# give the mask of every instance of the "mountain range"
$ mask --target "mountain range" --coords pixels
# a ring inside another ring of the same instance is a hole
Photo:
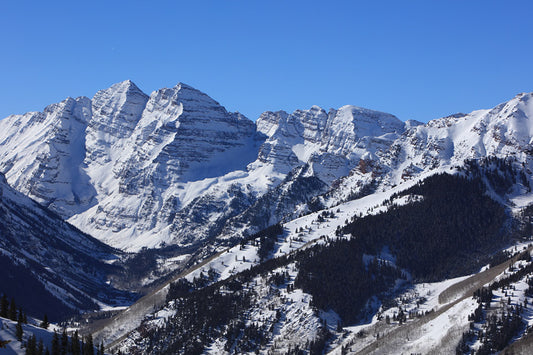
[[[167,331],[179,333],[180,323],[167,330],[171,317],[199,317],[181,313],[176,306],[180,301],[193,309],[205,297],[212,300],[233,287],[237,298],[218,301],[249,304],[216,326],[227,333],[212,334],[202,344],[209,352],[278,349],[285,352],[321,347],[339,350],[342,325],[352,325],[365,319],[362,315],[344,314],[340,305],[323,304],[302,273],[316,253],[336,250],[338,243],[351,243],[361,229],[378,236],[370,216],[397,213],[396,209],[420,206],[434,197],[425,187],[462,191],[494,214],[469,216],[469,221],[487,219],[498,232],[494,235],[488,230],[473,239],[458,260],[466,265],[448,273],[416,274],[417,270],[435,270],[429,259],[422,267],[407,257],[393,239],[383,245],[370,240],[358,246],[363,254],[351,254],[368,264],[373,257],[379,265],[390,263],[392,270],[381,266],[373,277],[383,278],[383,287],[368,295],[357,295],[370,313],[375,312],[380,293],[396,284],[416,284],[422,280],[438,282],[473,272],[480,261],[507,246],[524,222],[521,216],[532,201],[533,93],[523,93],[493,108],[435,119],[425,123],[400,120],[393,115],[354,106],[326,110],[316,105],[306,110],[265,112],[254,122],[237,112],[231,113],[206,94],[183,83],[145,94],[129,79],[96,93],[93,98],[70,98],[37,112],[9,116],[0,121],[0,180],[2,222],[1,257],[15,276],[33,281],[54,304],[50,309],[59,319],[74,312],[132,303],[139,292],[148,294],[136,304],[135,319],[119,315],[106,326],[90,328],[109,345],[124,351],[196,352],[193,342],[183,337],[181,345],[159,343],[156,335],[147,346],[138,327],[149,329],[164,338]],[[263,339],[243,344],[238,341],[252,324]],[[438,180],[443,173],[479,182],[471,186],[462,180]],[[20,297],[8,276],[1,291]],[[32,312],[42,306],[25,300]],[[259,311],[266,306],[276,310],[266,315]],[[331,328],[333,340],[326,337],[322,330]],[[484,194],[497,203],[475,199]],[[187,288],[186,294],[175,293],[176,286]],[[418,247],[413,236],[403,242]],[[450,200],[452,214],[459,197]],[[268,339],[266,325],[269,321],[273,328]],[[468,231],[483,231],[480,223]],[[306,314],[296,323],[294,314]],[[229,346],[232,332],[238,335]],[[364,225],[358,225],[357,218],[364,218]],[[185,351],[184,344],[194,347]]]

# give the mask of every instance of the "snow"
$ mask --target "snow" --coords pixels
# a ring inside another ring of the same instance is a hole
[[[4,340],[10,341],[5,349],[0,349],[0,354],[25,354],[26,350],[18,340],[15,335],[17,322],[6,318],[0,317],[0,340]],[[40,339],[42,339],[44,347],[50,350],[53,336],[54,329],[60,333],[61,328],[51,323],[47,330],[38,326],[41,321],[30,318],[29,320],[29,324],[22,324],[23,332],[23,342],[26,342],[29,337],[33,334],[36,338],[38,344]]]
[[[513,154],[533,170],[533,164],[525,149],[533,141],[532,94],[522,94],[490,110],[480,110],[464,115],[456,115],[431,121],[425,125],[415,122],[402,122],[392,115],[349,105],[327,111],[317,106],[292,112],[266,112],[254,123],[237,113],[230,113],[207,95],[185,84],[158,90],[148,96],[128,80],[100,91],[91,100],[87,98],[68,99],[38,112],[8,117],[0,122],[0,168],[14,187],[58,212],[79,228],[113,246],[130,251],[172,244],[187,246],[210,235],[214,227],[231,212],[228,191],[240,191],[249,203],[280,183],[292,169],[303,164],[310,164],[309,173],[329,184],[340,183],[326,200],[329,207],[342,202],[351,191],[358,192],[366,185],[376,183],[379,192],[425,174],[446,171],[467,159],[493,155],[504,157]],[[182,213],[186,215],[204,204],[208,210],[213,200],[215,206],[203,216],[209,223],[197,222],[190,215],[174,221],[172,217]],[[516,195],[512,200],[521,205],[533,200]],[[358,165],[362,159],[372,166],[363,172]],[[233,235],[221,235],[225,239],[239,235],[240,230],[232,230]]]
[[[376,353],[431,353],[436,351],[440,353],[453,353],[464,331],[468,330],[469,326],[468,318],[478,306],[478,302],[471,297],[471,292],[464,290],[453,298],[445,297],[447,301],[442,301],[443,292],[452,286],[462,281],[472,278],[471,283],[477,283],[477,274],[466,276],[435,283],[421,283],[412,286],[396,297],[397,306],[385,310],[381,309],[377,312],[369,323],[343,328],[346,333],[343,337],[336,339],[332,345],[332,354],[340,354],[342,345],[347,347],[349,351],[355,352],[362,351]],[[523,294],[528,287],[526,280],[527,276],[506,288],[507,297],[502,289],[493,291],[494,297],[491,303],[491,309],[499,313],[507,307],[507,301],[510,296],[512,306],[522,304],[527,300],[530,305],[533,299]],[[408,318],[403,326],[392,320],[393,316],[399,312],[399,308],[408,313],[412,311],[424,313],[424,317],[413,319]],[[533,325],[533,307],[526,307],[523,314],[528,325]],[[519,243],[507,249],[516,254],[524,250],[525,244]],[[509,275],[511,271],[507,270],[495,276],[489,283]],[[514,270],[518,270],[520,265],[525,266],[527,262],[521,260],[513,264]],[[385,325],[383,319],[388,316],[391,320],[390,325]],[[479,341],[473,345],[473,349],[477,349]],[[365,334],[362,338],[357,334]],[[478,329],[483,325],[477,324]],[[380,333],[379,339],[375,337]]]
[[[439,295],[449,287],[469,277],[466,276],[434,283],[422,283],[414,285],[398,295],[395,299],[405,312],[417,312],[421,314],[427,314],[423,317],[414,319],[408,318],[406,324],[398,326],[398,322],[392,320],[394,315],[399,313],[399,307],[393,307],[385,310],[381,309],[373,317],[369,323],[342,328],[347,334],[336,340],[332,345],[332,354],[341,354],[341,346],[347,346],[353,351],[357,351],[373,344],[380,344],[377,348],[379,353],[428,353],[439,345],[451,330],[455,332],[457,328],[465,324],[468,316],[477,307],[477,303],[470,298],[457,302],[453,301],[443,304],[439,303]],[[388,315],[391,320],[391,325],[386,325],[384,320]],[[362,338],[358,334],[365,334]],[[375,338],[379,333],[379,339]],[[462,331],[457,334],[462,335]]]

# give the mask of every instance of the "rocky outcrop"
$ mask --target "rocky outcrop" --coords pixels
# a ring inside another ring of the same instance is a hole
[[[453,115],[424,124],[414,121],[402,122],[392,115],[353,106],[345,106],[327,111],[317,106],[288,113],[281,111],[263,113],[255,123],[238,113],[231,113],[207,95],[185,84],[158,90],[147,96],[129,80],[96,93],[92,100],[87,98],[69,99],[46,108],[44,112],[8,117],[0,122],[0,169],[14,187],[55,211],[83,230],[114,246],[129,250],[166,245],[192,246],[213,238],[227,240],[282,220],[296,211],[307,211],[307,203],[331,205],[405,182],[427,172],[443,170],[470,158],[513,155],[529,165],[533,135],[531,94],[523,94],[493,109]]]
[[[0,170],[5,174],[8,181],[13,187],[67,218],[81,212],[94,203],[95,191],[89,181],[89,177],[82,167],[85,156],[85,130],[91,117],[91,100],[85,97],[80,97],[76,99],[69,98],[59,103],[50,105],[42,112],[32,112],[22,115],[14,115],[0,121],[1,142],[0,147]]]
[[[88,123],[86,130],[86,153],[84,163],[98,194],[106,194],[112,187],[112,171],[118,159],[124,154],[125,144],[134,131],[149,98],[132,82],[128,80],[123,82],[116,84],[105,90],[98,91],[92,99],[92,116]]]

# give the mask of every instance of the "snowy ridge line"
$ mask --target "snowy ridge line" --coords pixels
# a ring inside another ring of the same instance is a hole
[[[382,321],[377,324],[373,324],[366,327],[358,327],[358,329],[363,329],[369,332],[374,327],[381,325],[379,328],[380,336],[379,338],[359,349],[352,349],[356,346],[362,344],[354,341],[358,334],[354,334],[345,340],[334,349],[330,351],[330,354],[341,354],[342,346],[347,347],[348,353],[355,354],[365,354],[380,353],[386,345],[388,340],[394,340],[401,339],[403,341],[411,335],[416,333],[415,330],[418,329],[445,314],[450,310],[465,301],[470,301],[474,291],[488,284],[499,276],[508,268],[510,263],[514,263],[519,259],[521,252],[511,258],[496,266],[473,275],[450,286],[439,295],[439,302],[442,306],[436,309],[435,311],[400,326],[383,326]],[[531,246],[525,251],[531,253],[533,246]],[[467,311],[467,316],[471,313]]]
[[[401,121],[393,115],[352,106],[327,111],[317,106],[292,112],[264,112],[255,123],[239,114],[230,112],[203,92],[181,83],[172,88],[162,88],[147,96],[132,81],[127,80],[96,93],[92,99],[81,97],[50,105],[42,112],[11,116],[0,121],[0,169],[13,187],[54,210],[82,230],[115,247],[130,251],[174,245],[197,246],[215,234],[218,240],[236,237],[244,231],[256,231],[280,221],[294,212],[291,200],[303,197],[293,194],[272,197],[273,204],[259,206],[261,215],[252,223],[246,212],[255,213],[254,204],[278,186],[298,168],[305,165],[309,168],[295,179],[316,178],[329,191],[323,202],[329,207],[349,198],[387,189],[428,172],[459,164],[465,160],[489,156],[515,156],[529,170],[533,169],[532,152],[533,126],[529,117],[533,116],[532,94],[522,94],[492,109],[435,119],[427,123]],[[303,203],[325,192],[310,188],[305,198],[294,203]]]
[[[216,270],[219,275],[213,283],[223,281],[244,271],[260,264],[257,254],[257,247],[247,244],[243,251],[238,243],[237,245],[221,251],[198,264],[184,271],[151,293],[145,296],[128,308],[102,325],[94,333],[95,339],[102,340],[112,348],[127,338],[129,333],[137,327],[145,316],[154,312],[164,304],[170,283],[175,282],[181,278],[185,278],[190,281],[195,277],[199,277],[201,273],[207,274],[210,268]],[[316,244],[327,242],[321,237],[325,235],[332,240],[338,239],[335,233],[337,226],[343,226],[346,220],[361,212],[363,215],[385,211],[386,207],[380,205],[395,193],[408,189],[419,181],[439,171],[424,174],[416,179],[411,180],[388,191],[364,197],[358,200],[351,201],[326,209],[309,214],[283,224],[284,231],[283,235],[279,236],[275,245],[274,252],[269,255],[266,260],[290,255]],[[299,237],[296,230],[307,225],[315,226],[311,230],[307,230],[302,241],[295,241],[290,239]],[[319,223],[315,221],[324,211],[335,213],[335,217]],[[114,328],[120,331],[116,334],[111,334],[106,330],[111,324],[115,324]]]

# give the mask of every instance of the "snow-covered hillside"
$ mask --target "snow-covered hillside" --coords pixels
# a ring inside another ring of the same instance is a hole
[[[317,195],[326,191],[332,182],[345,175],[358,164],[361,157],[370,156],[387,149],[408,126],[390,114],[349,106],[327,112],[316,106],[289,114],[282,112],[263,114],[256,124],[238,113],[230,113],[204,93],[184,84],[155,91],[148,97],[129,80],[98,92],[92,100],[82,97],[46,107],[45,111],[12,116],[0,121],[0,168],[14,187],[57,212],[81,229],[114,246],[128,250],[169,245],[189,246],[198,244],[223,232],[222,239],[240,236],[242,232],[253,232],[281,219],[299,204],[304,204]],[[316,180],[305,194],[289,194],[282,207],[270,208],[260,198],[283,182],[289,187],[288,176],[299,180],[311,177]],[[249,208],[263,209],[263,217],[255,223],[243,222]],[[304,164],[308,166],[304,173],[298,173]]]
[[[112,288],[108,277],[115,267],[110,261],[119,252],[77,230],[74,226],[110,245],[128,251],[141,251],[137,256],[150,267],[135,284],[145,286],[161,276],[174,283],[160,282],[155,290],[114,318],[90,325],[87,329],[113,348],[128,352],[190,352],[225,353],[254,351],[292,353],[317,349],[335,352],[426,352],[435,349],[454,351],[466,328],[485,329],[481,322],[468,323],[468,315],[478,308],[470,290],[497,278],[507,266],[468,276],[473,283],[467,287],[463,278],[514,237],[528,234],[527,206],[533,202],[532,183],[533,160],[533,94],[522,94],[494,108],[436,119],[428,122],[402,121],[389,114],[352,106],[327,111],[315,105],[307,110],[264,112],[255,123],[238,113],[232,113],[205,94],[183,83],[146,95],[129,80],[100,91],[92,98],[69,98],[40,112],[12,116],[0,121],[0,169],[7,178],[0,181],[0,257],[5,269],[28,281],[58,308],[65,305],[72,310],[94,309],[128,296]],[[494,297],[525,303],[527,277],[509,283],[516,294],[495,290]],[[480,337],[467,343],[472,350],[483,349]],[[507,272],[528,268],[531,260],[524,260]],[[314,287],[311,280],[320,280],[329,295]],[[336,283],[320,274],[327,268]],[[411,319],[398,318],[399,313],[411,312]],[[446,270],[440,270],[435,260],[443,261]],[[344,307],[349,296],[351,310]],[[362,293],[355,285],[366,285]],[[348,278],[351,286],[342,288]]]
[[[236,319],[221,327],[225,332],[215,333],[201,345],[207,353],[225,353],[255,351],[260,353],[277,352],[285,353],[299,349],[307,351],[316,343],[335,354],[366,352],[393,353],[400,347],[406,352],[455,351],[463,333],[469,326],[468,318],[478,305],[471,297],[473,291],[508,274],[509,262],[491,268],[485,267],[479,273],[438,282],[413,284],[408,270],[403,270],[407,275],[405,279],[399,279],[390,294],[377,295],[369,300],[367,317],[358,325],[351,324],[341,327],[343,317],[331,310],[317,309],[313,302],[313,296],[294,286],[300,271],[300,264],[292,259],[302,260],[297,256],[319,244],[328,249],[335,240],[357,240],[357,236],[338,233],[349,220],[382,213],[394,207],[410,205],[425,200],[423,195],[403,194],[407,188],[419,186],[422,180],[431,176],[432,171],[386,191],[377,193],[324,210],[306,215],[283,224],[281,233],[277,235],[266,258],[261,257],[262,242],[260,236],[225,250],[212,258],[182,274],[179,278],[200,289],[205,288],[207,293],[220,288],[221,295],[238,294],[246,306]],[[172,340],[165,340],[164,333],[181,337],[182,320],[187,325],[187,309],[195,304],[183,303],[178,299],[169,301],[168,296],[173,287],[161,288],[155,300],[147,299],[129,312],[124,312],[124,321],[118,316],[112,326],[98,332],[97,339],[105,341],[113,350],[136,351],[143,353],[167,351],[175,345]],[[381,263],[396,267],[395,251],[384,249],[377,255],[365,255],[362,260],[367,263],[377,260]],[[524,303],[524,279],[519,292],[513,294],[510,302]],[[509,253],[518,255],[527,247],[527,242],[509,249]],[[525,266],[524,262],[519,262],[509,270],[515,272]],[[399,313],[406,315],[406,320],[395,320]],[[189,299],[186,292],[179,295],[185,300]],[[393,301],[383,302],[393,295]],[[325,328],[329,334],[324,341]]]
[[[0,292],[17,299],[29,314],[42,316],[41,312],[47,312],[52,319],[60,319],[83,310],[94,310],[107,303],[112,304],[123,302],[129,304],[132,300],[128,293],[117,290],[108,284],[108,275],[114,273],[114,267],[106,262],[117,258],[117,251],[84,233],[61,219],[57,214],[51,212],[21,193],[12,189],[7,183],[4,176],[0,174],[0,262],[2,271],[0,275]]]
[[[509,101],[501,104],[492,109],[475,111],[469,114],[458,114],[430,121],[426,124],[414,124],[390,145],[389,149],[378,150],[375,155],[365,155],[356,167],[324,198],[329,206],[354,196],[380,190],[386,190],[430,171],[437,172],[463,165],[465,160],[489,157],[497,157],[501,158],[512,157],[523,163],[524,169],[530,180],[533,167],[531,145],[533,141],[533,93],[522,93]]]

